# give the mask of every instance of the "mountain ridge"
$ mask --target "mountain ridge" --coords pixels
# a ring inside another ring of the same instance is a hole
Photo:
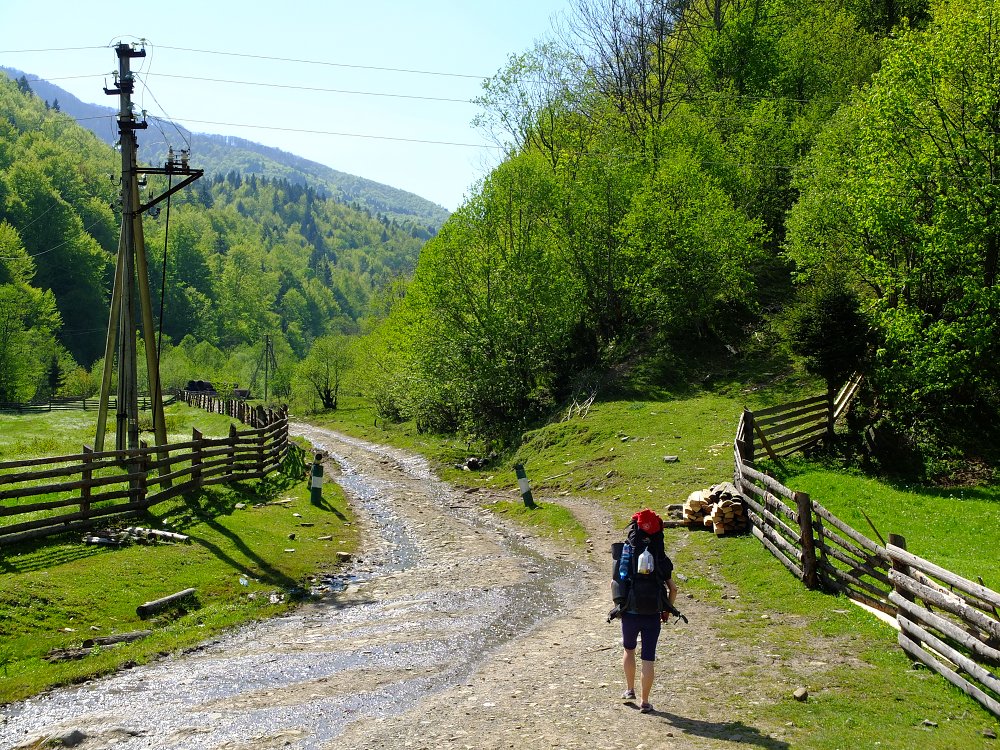
[[[192,165],[202,168],[209,175],[237,172],[245,176],[255,175],[286,180],[294,184],[307,185],[343,203],[352,204],[390,218],[406,218],[424,221],[436,232],[451,213],[445,208],[416,194],[360,176],[343,172],[301,156],[235,136],[196,133],[170,121],[157,118],[158,128],[146,131],[139,142],[139,161],[151,164],[162,164],[166,159],[170,144],[163,131],[171,127],[193,152]],[[24,76],[33,92],[47,103],[58,104],[60,111],[72,117],[106,143],[112,145],[118,140],[117,129],[112,123],[117,112],[114,108],[85,102],[56,85],[31,74],[15,68],[0,66],[0,72],[14,80]]]

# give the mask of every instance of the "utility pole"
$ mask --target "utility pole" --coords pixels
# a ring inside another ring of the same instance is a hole
[[[251,379],[251,389],[255,388],[261,368],[263,368],[264,374],[264,389],[263,400],[266,402],[268,398],[268,393],[269,371],[276,371],[277,365],[272,342],[269,335],[265,334],[263,347],[261,357],[258,361]]]
[[[122,205],[122,224],[109,321],[95,447],[97,451],[103,450],[111,383],[116,360],[118,368],[116,419],[116,450],[133,450],[139,447],[136,328],[135,316],[137,297],[144,341],[156,446],[167,443],[146,256],[141,215],[151,207],[202,175],[204,170],[190,170],[186,151],[178,163],[171,156],[164,168],[140,168],[137,163],[137,143],[135,131],[147,128],[147,122],[136,122],[131,97],[134,90],[134,76],[130,68],[131,59],[145,57],[145,49],[121,42],[115,48],[119,63],[115,89],[104,88],[106,94],[120,96],[118,120],[122,163],[121,201]],[[180,174],[188,177],[147,204],[140,203],[139,174]]]

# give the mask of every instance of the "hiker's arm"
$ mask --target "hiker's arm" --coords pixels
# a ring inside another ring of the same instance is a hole
[[[666,585],[668,593],[668,600],[672,606],[676,598],[677,593],[677,589],[675,584],[672,578],[667,578]]]

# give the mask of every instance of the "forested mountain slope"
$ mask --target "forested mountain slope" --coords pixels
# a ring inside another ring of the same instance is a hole
[[[194,163],[210,175],[236,173],[285,180],[293,184],[308,185],[320,193],[389,217],[422,222],[437,231],[450,213],[444,208],[415,194],[354,175],[342,172],[294,154],[236,137],[194,133],[174,123],[158,120],[157,125],[190,145]],[[0,71],[15,80],[25,77],[34,93],[42,100],[74,118],[109,145],[117,142],[116,109],[109,107],[86,103],[57,86],[16,69],[0,67]],[[168,145],[159,129],[151,127],[142,133],[139,146],[139,160],[144,163],[158,165],[166,161]]]
[[[357,331],[372,296],[411,273],[423,243],[435,231],[422,219],[393,218],[327,197],[311,185],[234,172],[203,177],[144,220],[152,290],[157,301],[166,278],[163,335],[177,342],[184,338],[215,348],[250,346],[269,334],[279,351],[303,358],[313,340],[328,333]],[[112,148],[12,80],[0,76],[0,401],[29,399],[55,391],[78,366],[88,370],[103,355],[110,289],[120,224],[118,199],[121,158]],[[157,195],[167,186],[150,177],[149,192]]]
[[[382,361],[396,363],[373,388],[386,415],[412,416],[422,424],[486,435],[516,434],[516,426],[547,416],[610,372],[633,372],[645,384],[705,382],[695,363],[707,351],[779,357],[778,372],[798,361],[833,387],[857,369],[867,375],[856,439],[888,466],[949,471],[948,462],[995,456],[1000,432],[1000,212],[996,211],[1000,164],[1000,92],[995,74],[1000,58],[1000,7],[988,0],[908,0],[898,3],[831,0],[578,0],[549,39],[518,55],[485,85],[480,123],[508,145],[509,154],[426,247],[408,294],[378,335]]]

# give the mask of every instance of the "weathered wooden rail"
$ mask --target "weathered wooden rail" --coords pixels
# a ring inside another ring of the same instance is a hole
[[[209,412],[225,415],[250,425],[257,426],[257,412],[258,408],[248,404],[246,400],[238,398],[224,398],[213,392],[180,390],[178,398],[190,406],[202,409]]]
[[[854,374],[836,395],[831,394],[812,397],[787,404],[770,407],[754,411],[745,410],[741,420],[740,431],[744,454],[749,461],[754,461],[757,443],[769,457],[775,460],[787,455],[813,447],[822,442],[833,440],[835,422],[843,415],[860,388],[861,376]]]
[[[26,403],[12,402],[0,402],[0,412],[13,413],[34,413],[67,410],[98,410],[100,403],[100,398],[59,398],[41,402]],[[151,408],[151,400],[149,396],[141,396],[138,400],[139,410],[147,410]],[[164,398],[164,406],[170,405],[176,401],[176,397],[171,395]],[[117,398],[110,398],[108,409],[114,411],[117,407]]]
[[[264,477],[281,465],[289,449],[287,412],[257,408],[253,410],[253,426],[243,431],[232,426],[227,437],[207,438],[194,429],[190,441],[159,446],[143,446],[135,450],[96,452],[85,446],[79,454],[0,462],[0,547],[29,539],[88,528],[98,521],[141,514],[150,507],[183,493],[203,486]]]
[[[734,446],[734,483],[744,497],[752,532],[781,564],[808,587],[838,593],[895,618],[900,631],[897,642],[908,655],[944,677],[1000,718],[1000,593],[966,579],[909,552],[902,537],[890,534],[887,541],[874,542],[805,494],[788,488],[753,466],[754,435],[764,441],[753,422],[754,414],[746,410],[739,420]],[[813,408],[819,399],[768,410],[770,415],[787,414]],[[824,398],[831,414],[835,414],[840,396],[832,404]],[[767,454],[775,455],[773,443]]]

